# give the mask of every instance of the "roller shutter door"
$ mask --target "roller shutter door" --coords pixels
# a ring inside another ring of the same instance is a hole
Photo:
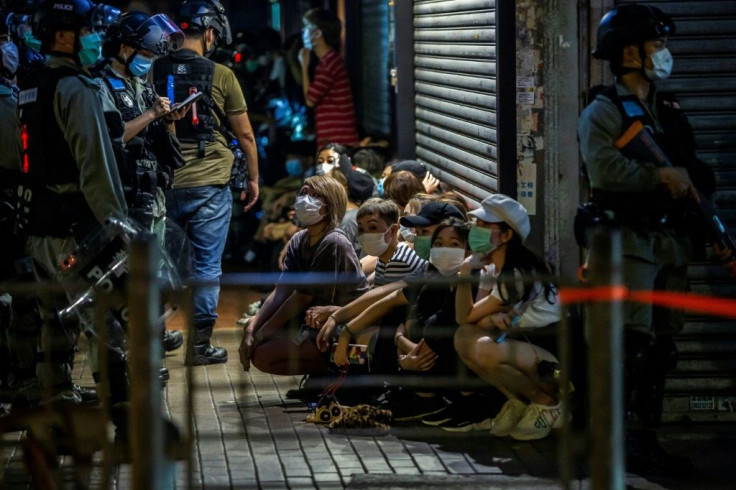
[[[362,24],[361,35],[362,111],[361,123],[365,132],[386,135],[391,135],[391,126],[390,97],[391,93],[389,71],[390,38],[389,33],[389,7],[388,0],[361,0],[361,20]]]
[[[490,193],[500,191],[499,138],[498,69],[497,28],[498,14],[495,0],[415,0],[414,5],[414,69],[416,136],[416,158],[431,167],[433,173],[477,203]]]
[[[672,16],[676,24],[676,35],[667,43],[675,60],[673,75],[666,83],[659,83],[662,89],[675,92],[694,129],[700,157],[713,168],[719,185],[714,199],[732,236],[736,236],[736,2],[732,0],[710,1],[648,1]],[[735,421],[736,395],[736,322],[712,317],[688,316],[683,334],[676,338],[680,355],[677,371],[668,378],[665,403],[665,419],[673,421],[687,418],[699,421]],[[710,263],[695,263],[689,271],[693,292],[736,299],[736,282],[726,277],[720,266]]]

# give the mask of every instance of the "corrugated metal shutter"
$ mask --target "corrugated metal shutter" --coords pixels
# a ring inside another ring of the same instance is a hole
[[[362,24],[361,35],[362,109],[361,123],[365,132],[382,134],[387,136],[391,134],[391,124],[390,99],[391,93],[389,71],[390,38],[389,33],[389,7],[388,0],[361,0],[361,20]]]
[[[416,158],[429,165],[435,175],[477,203],[491,192],[499,192],[499,158],[497,85],[497,2],[493,0],[414,0],[414,66],[416,133]]]
[[[732,236],[736,236],[736,3],[732,0],[702,1],[673,1],[649,2],[672,16],[676,24],[676,35],[669,40],[668,46],[675,60],[672,78],[659,86],[676,93],[695,131],[700,157],[715,170],[718,188],[715,198],[721,214]],[[677,340],[680,356],[677,371],[668,378],[664,417],[669,420],[678,420],[687,417],[699,421],[735,420],[736,388],[736,322],[712,317],[689,317],[684,330]],[[693,264],[689,271],[693,292],[736,298],[736,283],[725,276],[718,264]]]

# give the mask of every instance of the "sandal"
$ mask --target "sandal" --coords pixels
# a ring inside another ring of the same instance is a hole
[[[307,415],[306,421],[310,423],[328,424],[337,419],[342,415],[342,410],[334,395],[327,395],[321,397],[315,410],[315,412]]]

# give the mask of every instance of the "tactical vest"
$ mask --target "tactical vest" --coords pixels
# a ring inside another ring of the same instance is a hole
[[[33,82],[29,81],[28,86],[19,93],[18,102],[21,124],[27,137],[26,155],[28,160],[27,176],[42,184],[56,184],[75,183],[79,181],[79,174],[75,159],[60,127],[57,122],[53,103],[59,81],[64,78],[82,75],[80,70],[69,67],[60,67],[53,69],[45,68],[39,71]]]
[[[636,95],[630,94],[623,96],[619,95],[615,85],[603,87],[598,93],[607,98],[618,108],[622,118],[622,132],[629,128],[633,122],[640,121],[650,132],[657,143],[667,156],[673,165],[687,169],[691,179],[697,188],[707,195],[711,195],[715,188],[715,183],[712,172],[707,166],[698,160],[695,151],[695,143],[692,130],[673,93],[657,92],[655,104],[659,125],[653,119],[649,112]],[[630,216],[637,221],[641,219],[656,221],[668,214],[673,217],[673,213],[678,214],[684,212],[682,202],[675,202],[666,190],[658,188],[650,192],[616,192],[593,189],[593,200],[603,208],[612,210],[623,216]]]
[[[29,88],[28,86],[34,84],[39,71],[43,70],[45,67],[45,57],[38,52],[33,50],[22,44],[18,46],[20,65],[16,75],[18,87],[21,89]]]
[[[170,102],[183,101],[194,91],[203,92],[203,97],[195,103],[196,107],[196,120],[194,111],[190,110],[186,117],[176,121],[176,133],[179,141],[198,144],[200,157],[204,155],[205,143],[215,141],[216,122],[212,107],[212,88],[215,66],[214,62],[197,54],[190,50],[180,50],[156,61],[153,67],[153,76],[156,92],[162,96],[166,96],[170,93],[169,77],[172,76],[174,100]]]
[[[30,235],[65,237],[74,234],[79,238],[84,236],[96,222],[93,214],[81,192],[57,193],[47,189],[49,185],[78,184],[80,178],[76,160],[55,117],[54,100],[59,82],[64,78],[84,76],[82,71],[72,67],[60,67],[55,69],[43,68],[19,95],[19,112],[25,140],[24,152],[28,165],[24,172],[18,194],[18,232]],[[122,159],[121,145],[114,143],[116,139],[121,141],[124,129],[117,112],[105,112],[106,124],[118,162]]]

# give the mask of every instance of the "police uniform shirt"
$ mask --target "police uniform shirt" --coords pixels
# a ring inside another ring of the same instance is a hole
[[[653,191],[659,183],[658,172],[653,162],[643,162],[625,157],[613,144],[623,133],[623,118],[617,106],[603,95],[599,95],[583,112],[579,120],[578,129],[581,151],[586,164],[592,188],[616,192]],[[647,101],[642,101],[656,119],[656,110],[653,102],[656,98],[656,88],[652,85],[652,97]],[[624,85],[617,83],[615,88],[620,97],[633,95]]]
[[[104,223],[106,218],[112,214],[122,215],[128,211],[118,171],[116,158],[105,117],[105,113],[120,116],[109,94],[99,82],[85,76],[81,75],[63,78],[59,81],[53,103],[55,117],[74,156],[80,173],[79,184],[54,185],[51,189],[57,192],[68,192],[81,191],[88,205],[99,223]],[[47,68],[76,67],[74,61],[65,57],[50,56],[47,62]]]
[[[578,124],[578,132],[582,157],[586,164],[592,188],[615,192],[654,191],[660,184],[656,165],[652,162],[627,158],[614,146],[614,142],[620,138],[623,133],[623,118],[617,106],[605,96],[599,95],[585,109],[581,115]],[[684,265],[692,250],[686,238],[677,236],[673,231],[667,230],[650,233],[638,233],[630,227],[624,226],[622,230],[622,248],[625,255],[639,258],[651,263],[668,263],[678,266]],[[650,96],[643,104],[650,112],[654,121],[659,121],[654,102],[656,98],[656,87],[652,84]],[[617,83],[616,89],[619,96],[633,95],[624,85]]]
[[[138,111],[142,114],[151,108],[146,105],[143,95],[147,82],[139,77],[132,77],[126,78],[114,70],[109,63],[99,71],[101,77],[95,80],[102,86],[106,96],[105,98],[110,101],[115,105],[115,96],[111,93],[111,89],[103,79],[106,77],[113,77],[124,85],[125,89],[122,97],[123,103],[132,107],[137,107]],[[158,218],[164,217],[166,213],[165,204],[165,194],[159,186],[156,191],[155,198],[153,205],[153,215]],[[145,166],[150,169],[156,170],[158,166],[156,160],[148,162],[150,164]],[[151,88],[155,95],[155,90]]]

